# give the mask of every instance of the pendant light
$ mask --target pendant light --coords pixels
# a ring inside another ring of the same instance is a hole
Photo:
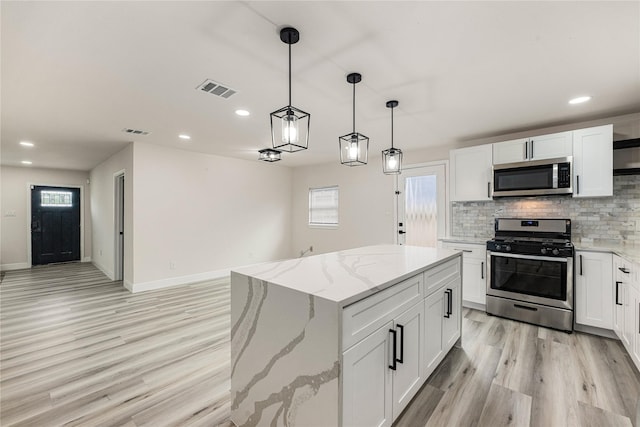
[[[340,159],[342,164],[349,166],[367,165],[369,138],[355,131],[355,85],[361,81],[362,76],[358,73],[350,73],[347,77],[347,82],[353,85],[353,125],[352,132],[339,137]]]
[[[273,162],[281,160],[281,151],[268,148],[267,149],[263,149],[259,150],[259,160],[270,162]]]
[[[391,148],[382,151],[383,161],[383,174],[401,174],[402,155],[402,151],[400,149],[394,148],[393,143],[393,109],[398,106],[398,100],[391,100],[386,103],[386,107],[391,109]]]
[[[285,44],[289,45],[289,101],[288,105],[270,114],[272,139],[273,149],[288,152],[293,152],[308,149],[309,130],[310,114],[292,106],[291,99],[291,45],[299,42],[299,33],[295,28],[287,27],[280,30],[280,38]]]

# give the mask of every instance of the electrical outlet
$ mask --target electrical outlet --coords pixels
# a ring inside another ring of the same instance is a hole
[[[10,210],[5,212],[5,217],[16,217],[16,211],[14,210]]]
[[[176,265],[175,262],[171,262],[173,261],[169,262],[169,268],[170,270],[174,270],[176,269]]]

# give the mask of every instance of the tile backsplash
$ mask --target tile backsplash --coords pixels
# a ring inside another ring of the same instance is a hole
[[[549,196],[530,198],[508,198],[482,202],[452,202],[452,236],[468,238],[493,238],[494,219],[502,217],[531,218],[570,218],[572,222],[572,236],[574,241],[605,240],[621,243],[640,244],[640,231],[636,231],[636,223],[640,222],[640,175],[614,176],[614,197],[580,199],[563,196]]]

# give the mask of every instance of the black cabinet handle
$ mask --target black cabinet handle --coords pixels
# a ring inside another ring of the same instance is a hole
[[[577,175],[576,178],[576,185],[577,189],[576,193],[579,194],[580,192],[580,182],[579,175]]]
[[[623,267],[619,267],[618,269],[622,272],[626,274],[629,274],[630,272],[627,268]]]
[[[448,288],[445,290],[445,294],[447,297],[447,307],[446,312],[444,316],[446,318],[450,318],[452,313],[452,289]]]
[[[623,304],[618,302],[619,298],[619,285],[623,282],[619,281],[616,281],[615,284],[616,284],[615,293],[615,301],[616,305],[623,305]]]
[[[395,360],[399,363],[403,363],[403,356],[404,350],[403,352],[404,346],[404,326],[400,324],[396,324],[398,325],[395,327],[400,329],[400,357]]]
[[[525,159],[528,159],[528,143],[530,142],[526,141],[525,142]]]
[[[487,184],[487,197],[490,198],[490,187],[491,183],[489,181]]]
[[[482,279],[486,278],[484,276],[484,262],[481,262],[481,279]]]
[[[583,274],[583,256],[581,255],[579,255],[580,273],[581,277]]]
[[[530,159],[533,160],[534,156],[534,142],[535,141],[531,140],[530,151]]]
[[[392,343],[393,349],[392,364],[388,366],[390,369],[395,371],[397,369],[396,360],[397,355],[396,352],[396,347],[397,335],[396,330],[390,328],[389,332],[393,335],[393,339]]]

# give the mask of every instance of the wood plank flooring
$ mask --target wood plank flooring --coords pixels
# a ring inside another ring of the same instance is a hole
[[[78,263],[7,272],[0,286],[0,426],[56,426],[60,425],[105,426],[164,426],[168,425],[211,426],[227,423],[229,412],[230,315],[229,284],[227,280],[200,283],[164,290],[131,295],[119,282],[112,282],[90,264]]]
[[[132,295],[118,282],[111,282],[90,264],[70,264],[6,272],[0,284],[0,426],[229,426],[229,281],[212,281]],[[478,311],[464,309],[462,346],[453,349],[397,421],[394,427],[451,426],[631,426],[635,419],[637,401],[640,394],[640,376],[618,341],[577,333],[567,334],[486,315]]]

